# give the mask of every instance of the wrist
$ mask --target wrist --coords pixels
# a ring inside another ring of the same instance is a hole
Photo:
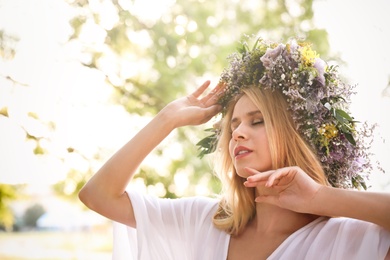
[[[329,214],[329,200],[332,200],[331,195],[333,192],[334,188],[330,186],[321,185],[317,192],[316,193],[313,199],[312,208],[312,214],[323,216],[331,216],[331,214]]]
[[[315,198],[314,207],[314,211],[319,215],[333,217],[338,217],[342,216],[346,217],[350,217],[348,208],[352,202],[351,199],[351,195],[357,191],[346,190],[346,189],[337,188],[330,186],[322,186]]]
[[[165,129],[166,127],[168,131],[171,131],[179,127],[180,126],[176,116],[175,118],[175,113],[174,113],[165,107],[156,115],[155,120],[156,120],[162,124]]]

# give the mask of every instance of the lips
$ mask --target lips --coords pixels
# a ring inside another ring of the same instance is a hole
[[[242,146],[239,146],[234,149],[234,156],[237,158],[239,158],[247,155],[251,153],[253,150],[250,149],[246,147]]]

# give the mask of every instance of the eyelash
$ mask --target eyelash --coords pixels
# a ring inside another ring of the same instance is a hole
[[[264,123],[264,121],[262,120],[257,120],[253,122],[252,125],[255,125]]]
[[[264,120],[263,119],[259,120],[261,119],[257,120],[255,120],[250,124],[252,125],[256,125],[265,123],[264,122]],[[237,128],[235,127],[230,129],[230,133],[231,133]]]

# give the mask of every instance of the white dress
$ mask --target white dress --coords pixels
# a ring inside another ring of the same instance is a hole
[[[214,227],[212,223],[212,217],[218,206],[218,200],[204,197],[196,197],[176,199],[161,199],[129,191],[128,193],[132,203],[137,223],[137,230],[118,223],[114,223],[114,237],[113,260],[120,260],[159,260],[226,260],[230,236],[226,233]],[[390,233],[377,225],[357,220],[346,218],[330,218],[320,217],[292,234],[276,249],[268,259],[270,260],[289,259],[294,260],[305,259],[309,260],[313,259],[320,260],[355,259],[359,260],[384,259],[390,246]]]

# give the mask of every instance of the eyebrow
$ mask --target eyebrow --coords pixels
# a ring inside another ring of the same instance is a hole
[[[246,114],[249,118],[250,117],[254,116],[258,114],[262,115],[262,113],[258,110],[253,110],[255,111],[251,111]],[[233,117],[235,118],[232,118],[230,123],[232,124],[238,121],[239,119],[237,117]]]

